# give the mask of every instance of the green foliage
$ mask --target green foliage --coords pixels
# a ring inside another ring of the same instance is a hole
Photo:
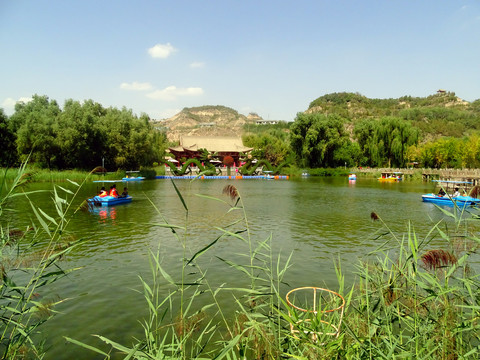
[[[375,166],[385,166],[404,167],[408,161],[406,155],[410,146],[418,144],[418,133],[417,129],[411,126],[410,123],[395,117],[386,117],[379,120],[367,120],[359,121],[356,125],[354,131],[359,146],[363,154],[363,158],[362,165]]]
[[[259,134],[254,134],[250,133],[243,136],[242,139],[245,146],[253,148],[252,156],[258,159],[263,159],[269,161],[274,167],[285,161],[289,154],[290,150],[289,143],[288,145],[286,134],[282,132],[275,131],[271,132],[270,131]]]
[[[155,179],[156,175],[157,175],[155,170],[151,168],[141,167],[143,168],[140,168],[139,176],[144,177],[147,179]]]
[[[317,113],[311,114],[299,113],[291,127],[291,134],[290,143],[293,151],[302,165],[310,167],[334,167],[344,165],[345,155],[341,149],[346,146],[349,146],[351,142],[345,130],[344,126],[345,120],[337,115],[326,116]]]
[[[15,165],[17,161],[17,154],[15,146],[15,135],[13,131],[9,127],[8,119],[3,110],[4,109],[0,109],[0,165],[6,167]]]
[[[17,150],[21,160],[25,161],[28,156],[32,161],[41,164],[46,167],[50,168],[56,162],[59,152],[59,147],[56,139],[59,130],[57,119],[61,111],[55,100],[50,101],[47,96],[42,96],[34,95],[32,101],[25,103],[17,103],[15,107],[15,112],[10,119],[13,128],[16,132],[17,141]]]
[[[61,269],[62,259],[82,240],[72,240],[67,231],[67,227],[74,211],[69,205],[81,186],[71,181],[73,190],[62,187],[54,187],[53,197],[56,213],[48,214],[29,200],[28,196],[33,193],[27,190],[30,175],[25,170],[25,164],[15,174],[13,182],[5,182],[6,174],[0,178],[0,269],[1,274],[0,291],[0,351],[2,359],[42,359],[44,354],[42,343],[41,325],[54,315],[53,307],[64,300],[52,296],[49,290],[52,284],[72,271]],[[13,201],[26,201],[30,203],[32,221],[31,225],[21,229],[9,222],[9,214],[14,211],[11,207]]]
[[[150,166],[162,157],[166,146],[166,138],[165,134],[154,129],[150,123],[148,116],[143,113],[139,118],[127,109],[105,108],[89,99],[82,104],[71,99],[66,100],[63,111],[58,106],[55,101],[51,101],[45,96],[34,95],[32,101],[26,104],[17,104],[16,109],[10,120],[10,128],[14,130],[17,138],[16,143],[18,153],[23,160],[26,156],[31,156],[33,162],[43,167],[59,169],[73,168],[90,170],[102,164],[102,158],[106,167],[112,169],[133,169],[142,166]]]

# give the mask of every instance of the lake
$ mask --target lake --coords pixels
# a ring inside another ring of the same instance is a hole
[[[286,275],[282,292],[301,286],[316,286],[339,290],[334,264],[339,260],[348,285],[355,280],[355,265],[390,237],[378,237],[385,229],[382,220],[401,239],[410,221],[420,239],[424,237],[436,222],[445,217],[435,205],[421,202],[421,194],[434,191],[434,184],[418,182],[379,183],[374,179],[359,178],[355,183],[349,183],[346,178],[311,178],[286,180],[174,180],[188,208],[188,215],[170,179],[128,183],[129,192],[134,198],[130,204],[77,212],[68,227],[72,238],[86,240],[74,249],[62,263],[63,268],[81,268],[53,285],[50,296],[68,300],[56,308],[59,313],[42,327],[44,334],[48,335],[47,346],[51,347],[45,359],[94,359],[95,354],[65,342],[63,335],[94,345],[102,344],[91,334],[98,334],[129,346],[134,336],[141,337],[143,331],[140,322],[147,313],[139,275],[148,281],[151,277],[149,259],[150,253],[159,251],[163,268],[176,280],[180,279],[181,258],[188,258],[218,237],[222,232],[216,228],[226,226],[242,215],[241,211],[227,213],[233,202],[221,192],[227,184],[234,185],[240,194],[245,208],[250,237],[256,242],[271,238],[272,257],[285,259],[292,253],[291,266]],[[208,282],[214,287],[226,282],[229,287],[247,286],[250,280],[218,258],[246,263],[247,259],[240,255],[248,253],[248,246],[238,239],[224,236],[206,253],[199,258],[199,264],[207,273]],[[47,213],[54,215],[52,194],[32,194],[32,200]],[[19,211],[14,219],[16,228],[28,224],[30,213],[26,204],[19,203],[15,206]],[[90,183],[82,188],[75,204],[96,193],[102,184]],[[165,218],[168,223],[187,227],[186,235],[177,239],[169,229],[158,225],[165,223]],[[233,308],[231,297],[226,294],[222,307],[227,312]],[[52,184],[32,184],[30,189],[52,189]],[[372,211],[382,219],[375,221],[371,219]],[[69,183],[61,183],[62,187],[73,188]],[[245,228],[244,221],[235,228]],[[437,245],[442,246],[442,240],[436,240]],[[120,191],[125,185],[118,183]],[[188,249],[184,254],[182,244]],[[222,202],[210,198],[220,198]]]

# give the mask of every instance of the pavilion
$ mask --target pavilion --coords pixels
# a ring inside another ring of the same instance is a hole
[[[226,156],[231,156],[238,165],[241,153],[245,154],[252,151],[254,148],[244,147],[241,137],[216,137],[212,136],[208,137],[204,136],[182,136],[180,139],[180,145],[175,147],[169,148],[169,152],[178,160],[185,158],[185,159],[198,158],[201,156],[200,149],[205,149],[211,153],[216,153],[221,161]]]

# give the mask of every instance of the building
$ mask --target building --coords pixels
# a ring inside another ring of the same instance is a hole
[[[216,153],[221,160],[226,156],[231,156],[237,164],[238,164],[241,153],[247,153],[253,150],[253,148],[245,147],[240,137],[216,137],[212,136],[208,137],[196,136],[182,136],[180,139],[180,146],[169,148],[170,153],[178,160],[184,158],[188,159],[193,158],[198,158],[201,156],[200,149],[205,149],[211,153]]]
[[[255,121],[256,125],[272,125],[277,124],[280,122],[276,120],[267,120],[259,119]]]

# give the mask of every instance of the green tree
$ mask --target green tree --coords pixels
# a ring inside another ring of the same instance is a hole
[[[265,132],[267,133],[253,134],[247,134],[242,137],[243,145],[254,148],[253,154],[256,158],[268,160],[272,165],[277,166],[281,163],[286,160],[290,149],[286,137],[280,138],[276,132]]]
[[[375,166],[392,166],[405,167],[407,160],[406,154],[409,147],[418,143],[419,135],[418,130],[408,122],[399,118],[393,117],[385,117],[379,120],[374,120],[370,119],[361,121],[355,127],[354,132],[366,159],[368,159],[368,165]]]
[[[134,115],[131,110],[124,108],[120,110],[115,108],[109,108],[102,120],[102,126],[105,132],[105,154],[106,166],[127,169],[135,169],[141,166],[151,166],[153,162],[158,160],[163,157],[163,153],[166,146],[166,138],[158,131],[151,126],[149,117],[143,113],[140,118]]]
[[[105,115],[105,110],[101,105],[90,100],[85,101],[82,106],[80,102],[69,99],[65,101],[64,108],[59,120],[59,128],[58,141],[61,152],[62,158],[57,164],[62,168],[74,168],[90,170],[101,164],[101,160],[102,156],[105,151],[105,134],[103,130],[99,125],[101,117]]]
[[[15,107],[15,113],[11,116],[12,124],[12,128],[16,130],[16,138],[17,150],[22,161],[31,154],[31,161],[38,163],[39,165],[51,168],[59,154],[59,147],[56,140],[58,133],[58,120],[61,110],[55,100],[50,101],[47,96],[42,96],[34,95],[31,102],[25,103],[17,103]]]
[[[15,135],[10,129],[8,125],[8,119],[3,110],[0,107],[0,166],[7,167],[15,165],[18,161],[17,152],[15,144]]]
[[[348,146],[350,141],[344,127],[345,119],[335,115],[327,116],[317,113],[309,114],[303,113],[299,113],[291,127],[291,146],[293,151],[302,165],[314,168],[317,167],[329,167],[344,166],[343,157],[337,154],[343,146]]]

